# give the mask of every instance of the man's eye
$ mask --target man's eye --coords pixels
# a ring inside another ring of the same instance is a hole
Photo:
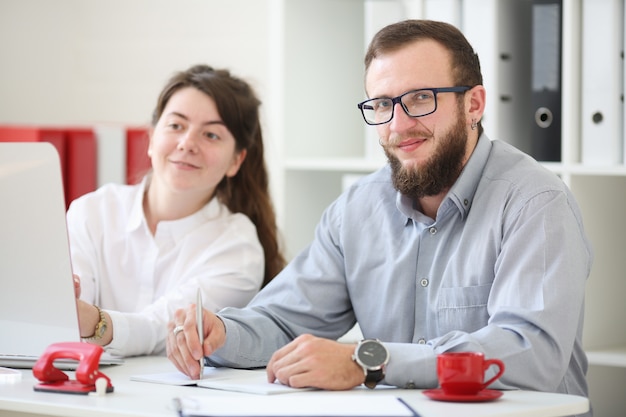
[[[412,101],[425,101],[432,100],[433,98],[433,94],[429,92],[420,92],[414,94],[410,97]]]
[[[385,110],[393,106],[391,100],[379,100],[374,104],[374,108],[377,110]]]

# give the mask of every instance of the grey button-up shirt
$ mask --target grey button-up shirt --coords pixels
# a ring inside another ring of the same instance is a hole
[[[462,173],[441,204],[435,220],[416,210],[414,200],[399,194],[392,185],[388,166],[362,179],[341,195],[323,214],[313,242],[253,299],[248,309],[225,309],[221,313],[227,328],[227,343],[210,358],[211,364],[243,367],[264,366],[273,352],[303,332],[334,339],[339,337],[358,321],[364,337],[382,339],[391,353],[384,383],[401,387],[436,388],[436,354],[446,351],[479,350],[489,358],[500,358],[506,363],[505,375],[491,387],[526,389],[587,395],[586,375],[587,361],[582,346],[584,292],[592,261],[591,247],[584,233],[580,211],[570,191],[560,179],[531,158],[501,141],[491,141],[483,135]]]

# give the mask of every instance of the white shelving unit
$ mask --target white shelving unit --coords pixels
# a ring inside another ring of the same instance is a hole
[[[405,11],[405,17],[428,17],[429,1],[371,0],[327,0],[312,2],[304,0],[283,1],[286,42],[281,46],[286,76],[283,85],[285,109],[281,127],[284,133],[282,172],[283,226],[289,256],[293,256],[312,240],[315,227],[323,210],[341,193],[344,176],[368,174],[383,165],[385,160],[372,156],[367,140],[375,140],[366,130],[355,105],[363,96],[363,49],[370,37],[363,32],[371,23],[367,8],[387,7]],[[561,177],[575,194],[583,213],[586,229],[594,247],[595,261],[587,289],[584,343],[588,352],[590,392],[596,417],[609,417],[623,414],[626,405],[622,390],[626,376],[626,252],[626,219],[623,213],[626,206],[626,165],[588,167],[581,163],[581,123],[580,119],[581,0],[565,0],[563,5],[562,102],[562,161],[544,164]],[[506,35],[518,36],[510,27],[519,16],[520,4],[531,0],[451,0],[439,4],[460,9],[439,15],[460,17],[460,25],[481,56],[486,86],[489,92],[485,128],[491,138],[505,138],[515,132],[530,135],[530,130],[520,125],[519,112],[509,103],[498,100],[500,94],[520,94],[520,88],[508,84],[524,76],[523,71],[514,77],[506,74],[512,68],[499,61],[501,48],[517,47]]]

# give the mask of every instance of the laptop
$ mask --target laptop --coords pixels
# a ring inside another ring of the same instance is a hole
[[[0,366],[19,368],[32,368],[41,354],[51,343],[80,341],[78,318],[74,292],[69,245],[66,225],[64,191],[59,155],[55,147],[48,142],[0,142]],[[123,363],[123,359],[103,353],[101,360],[102,365]],[[77,361],[59,360],[54,363],[59,368],[72,369],[76,367]]]

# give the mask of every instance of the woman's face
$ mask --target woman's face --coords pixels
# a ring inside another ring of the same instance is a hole
[[[169,100],[152,132],[148,152],[153,166],[153,180],[175,192],[188,192],[205,194],[211,197],[224,176],[232,177],[236,174],[245,157],[246,151],[237,151],[235,139],[223,123],[213,99],[194,87],[185,87],[174,93]]]

